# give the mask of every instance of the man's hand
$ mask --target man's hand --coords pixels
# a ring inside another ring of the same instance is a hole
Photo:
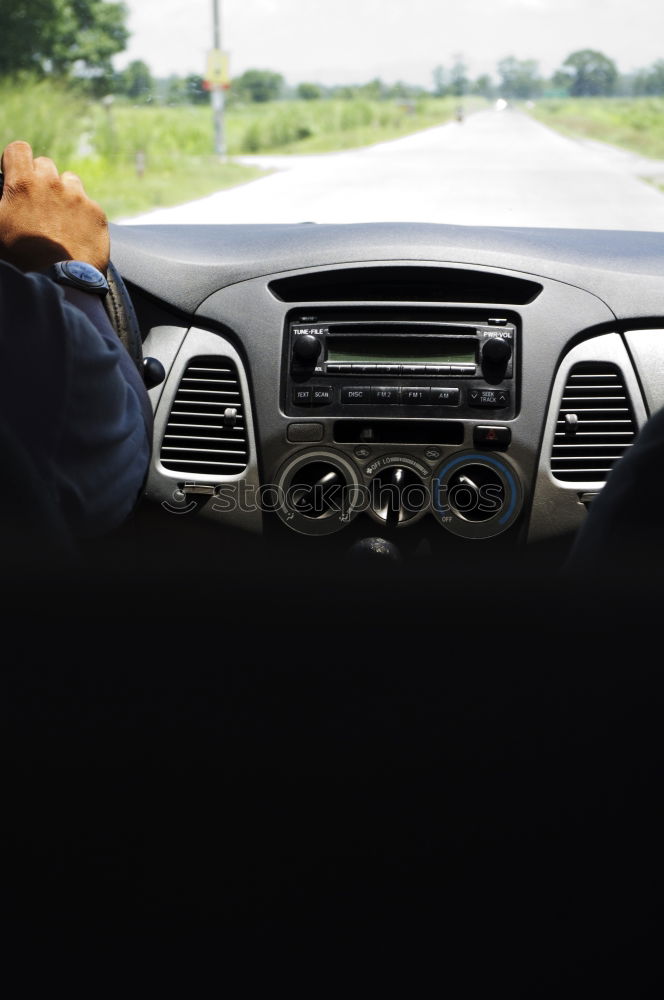
[[[86,261],[106,274],[109,258],[108,220],[99,205],[87,196],[80,179],[74,173],[66,172],[60,175],[54,162],[46,157],[34,158],[30,144],[16,140],[5,148],[1,162],[4,175],[4,188],[0,204],[0,258],[24,271],[41,270],[58,261],[69,259]]]

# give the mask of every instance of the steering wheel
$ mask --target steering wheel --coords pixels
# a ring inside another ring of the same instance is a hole
[[[104,301],[106,312],[118,336],[136,365],[147,389],[157,386],[165,379],[165,371],[161,363],[156,358],[144,357],[140,328],[135,310],[123,279],[113,263],[109,262],[107,273],[109,292]]]
[[[136,365],[141,375],[145,376],[141,334],[138,321],[134,307],[122,277],[113,263],[109,262],[107,273],[109,292],[104,301],[106,311],[113,326],[118,336]]]

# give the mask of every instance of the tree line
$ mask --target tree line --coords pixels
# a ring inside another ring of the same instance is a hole
[[[506,99],[532,99],[543,96],[591,97],[664,95],[664,59],[658,60],[650,66],[630,74],[621,74],[614,60],[594,49],[583,49],[571,53],[550,77],[542,76],[537,60],[506,57],[498,62],[496,77],[484,74],[473,80],[469,78],[463,56],[457,56],[449,68],[438,66],[434,71],[434,92],[437,96],[475,94],[487,97],[502,97]]]
[[[114,93],[138,102],[181,103],[201,103],[209,100],[202,75],[195,74],[155,79],[145,61],[135,60],[119,73],[113,67],[113,57],[125,50],[129,37],[126,4],[112,0],[24,0],[3,10],[0,37],[0,78],[19,77],[23,74],[58,77],[96,97]],[[536,60],[508,56],[498,61],[495,74],[483,74],[472,80],[463,54],[454,56],[449,66],[439,65],[433,69],[431,89],[402,82],[388,84],[377,78],[366,83],[330,87],[311,80],[291,87],[281,74],[268,69],[250,69],[232,80],[228,98],[235,103],[263,102],[283,98],[318,100],[327,98],[412,99],[427,95],[463,97],[468,94],[509,99],[532,99],[542,96],[625,96],[664,95],[664,58],[631,74],[620,73],[615,61],[600,51],[585,49],[572,52],[550,78],[542,75]]]
[[[506,57],[498,62],[496,75],[483,74],[474,79],[469,78],[465,61],[460,55],[447,67],[440,65],[433,70],[431,90],[402,82],[387,84],[378,78],[362,84],[329,87],[315,82],[304,82],[291,87],[282,75],[271,70],[251,69],[232,80],[229,96],[230,103],[257,103],[287,98],[318,100],[327,98],[385,100],[411,100],[426,96],[454,96],[460,99],[467,95],[478,95],[488,99],[501,97],[508,100],[527,100],[541,97],[646,96],[664,95],[664,58],[630,75],[621,74],[613,60],[597,50],[584,49],[571,53],[551,77],[541,76],[537,60]],[[173,77],[166,81],[153,80],[146,63],[133,63],[115,79],[115,90],[135,100],[157,100],[164,103],[202,102],[208,99],[201,76]]]

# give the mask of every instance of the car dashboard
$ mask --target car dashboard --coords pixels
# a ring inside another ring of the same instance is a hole
[[[473,558],[570,540],[583,523],[587,510],[651,413],[664,404],[664,235],[634,232],[475,228],[414,224],[114,227],[112,255],[130,290],[144,336],[144,353],[162,362],[167,378],[150,392],[155,414],[154,452],[145,495],[164,511],[316,552],[386,541],[398,551]]]

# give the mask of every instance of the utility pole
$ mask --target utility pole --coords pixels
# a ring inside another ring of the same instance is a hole
[[[214,120],[215,153],[221,157],[226,157],[226,147],[224,131],[224,93],[221,85],[215,83],[211,90],[211,98]],[[220,0],[212,0],[213,12],[213,47],[215,51],[221,53],[221,23]]]

